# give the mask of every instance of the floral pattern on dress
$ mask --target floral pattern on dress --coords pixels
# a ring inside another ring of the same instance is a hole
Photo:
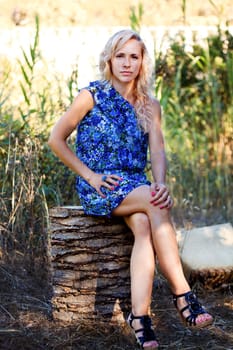
[[[82,120],[78,126],[76,144],[76,155],[91,169],[97,173],[112,174],[116,174],[122,177],[119,186],[112,191],[102,187],[101,189],[107,198],[102,198],[93,187],[88,184],[83,178],[77,176],[76,187],[80,200],[86,214],[92,215],[111,216],[111,213],[132,190],[141,185],[149,184],[144,171],[147,162],[148,134],[144,132],[138,124],[137,118],[133,106],[118,93],[109,81],[92,81],[86,89],[91,92],[95,104],[93,108]]]

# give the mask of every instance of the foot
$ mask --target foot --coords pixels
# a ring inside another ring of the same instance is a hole
[[[202,328],[213,323],[213,318],[209,313],[205,311],[204,307],[200,304],[195,294],[191,291],[188,292],[183,294],[177,295],[173,295],[173,299],[175,306],[177,309],[180,315],[183,322],[187,327],[194,328]]]
[[[158,349],[158,343],[153,329],[152,326],[150,317],[148,315],[140,316],[134,316],[131,312],[128,317],[127,322],[134,331],[134,332],[137,342],[141,349],[151,350]]]

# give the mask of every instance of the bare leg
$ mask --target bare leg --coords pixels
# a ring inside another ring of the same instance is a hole
[[[155,269],[155,254],[153,246],[150,223],[147,215],[143,213],[135,213],[124,218],[126,223],[134,234],[134,243],[132,251],[130,264],[131,286],[131,294],[132,314],[135,316],[142,316],[149,315],[150,309],[152,291]],[[159,343],[155,340],[147,340],[144,338],[143,349],[157,349]],[[140,319],[132,319],[131,326],[136,330],[143,329]],[[136,337],[144,337],[144,333],[141,331],[135,333]]]
[[[146,185],[137,188],[130,193],[114,211],[113,215],[126,217],[135,213],[144,213],[148,217],[150,224],[154,248],[162,271],[170,284],[173,293],[177,295],[190,291],[190,287],[184,275],[182,266],[179,255],[175,231],[170,218],[170,211],[167,209],[160,209],[159,206],[155,206],[150,203],[151,199],[150,188]],[[177,299],[177,305],[178,309],[182,309],[187,303],[184,297]],[[197,323],[201,323],[212,316],[206,313],[198,316],[197,319]],[[188,316],[190,314],[189,310],[185,310],[184,316]],[[139,281],[139,288],[144,282],[142,279],[141,285]]]
[[[172,292],[175,294],[180,294],[189,291],[190,288],[185,278],[179,256],[175,232],[171,222],[169,210],[165,209],[161,210],[158,206],[154,206],[150,203],[151,197],[149,187],[145,185],[137,188],[129,194],[117,208],[113,212],[114,215],[127,216],[136,212],[140,212],[145,213],[148,217],[150,222],[154,247],[162,272],[168,280],[171,286]]]
[[[151,232],[150,224],[147,216],[143,213],[136,213],[125,218],[125,220],[134,235],[134,243],[131,256],[130,268],[131,280],[131,289],[132,311],[134,315],[147,315],[150,309],[151,297],[154,277],[155,267],[155,259],[153,246]]]

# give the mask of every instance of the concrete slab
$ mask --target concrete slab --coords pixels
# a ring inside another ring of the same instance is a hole
[[[200,275],[203,277],[208,275],[210,279],[211,273],[214,277],[218,272],[224,275],[223,271],[226,271],[225,276],[229,279],[229,272],[233,271],[233,227],[229,222],[224,224],[196,228],[189,230],[185,230],[183,229],[177,232],[177,238],[180,255],[186,276],[189,278],[191,274],[196,276]],[[223,283],[225,278],[221,277]]]

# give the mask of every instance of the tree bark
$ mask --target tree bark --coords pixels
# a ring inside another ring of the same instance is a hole
[[[80,320],[85,321],[97,319],[114,323],[119,323],[124,322],[125,313],[130,309],[130,275],[129,268],[130,258],[133,242],[133,235],[127,227],[122,218],[112,218],[94,217],[85,215],[81,207],[59,207],[50,209],[50,248],[51,272],[53,291],[52,303],[54,319],[70,322]]]

